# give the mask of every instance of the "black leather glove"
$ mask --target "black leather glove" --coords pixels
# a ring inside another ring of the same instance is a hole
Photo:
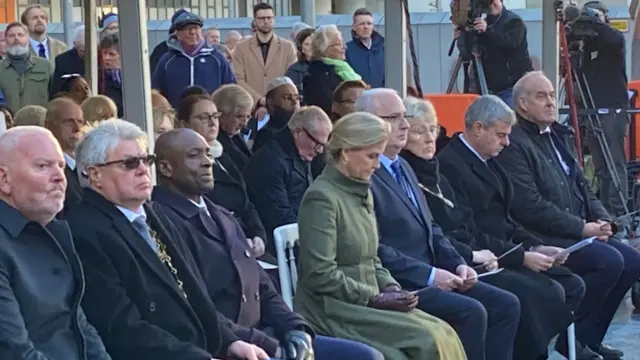
[[[282,347],[281,354],[283,359],[288,360],[314,360],[314,354],[312,337],[306,332],[299,330],[291,330],[286,333]]]

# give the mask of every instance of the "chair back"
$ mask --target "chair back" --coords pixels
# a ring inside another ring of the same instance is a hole
[[[278,270],[282,297],[287,305],[293,310],[293,297],[295,294],[296,285],[298,280],[297,264],[294,252],[294,247],[299,244],[298,223],[279,226],[274,231],[274,239],[278,264]]]

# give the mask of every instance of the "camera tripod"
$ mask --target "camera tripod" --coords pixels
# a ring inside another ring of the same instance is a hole
[[[469,66],[472,66],[476,84],[476,88],[480,95],[484,95],[489,94],[485,73],[481,58],[482,51],[479,45],[473,44],[468,54],[459,53],[459,54],[455,64],[447,87],[446,93],[451,94],[457,82],[461,66],[464,70],[464,78],[463,93],[469,93],[470,91]],[[452,55],[457,39],[454,39],[449,49],[448,56]],[[461,36],[471,37],[473,34],[462,33]]]
[[[596,140],[604,161],[613,186],[622,204],[624,213],[619,215],[625,215],[630,214],[627,201],[627,194],[623,190],[621,181],[627,181],[627,179],[620,179],[615,167],[613,158],[607,141],[604,134],[600,117],[601,110],[596,107],[589,84],[585,75],[581,70],[583,53],[580,48],[570,52],[565,28],[562,22],[562,8],[557,10],[558,21],[560,22],[559,31],[561,46],[561,60],[564,70],[564,75],[561,81],[559,93],[559,103],[563,105],[565,93],[569,106],[569,124],[574,128],[576,143],[576,150],[579,160],[583,162],[580,126],[581,124]],[[578,117],[577,99],[575,89],[585,111],[580,111],[582,116]],[[601,194],[602,197],[609,194]]]

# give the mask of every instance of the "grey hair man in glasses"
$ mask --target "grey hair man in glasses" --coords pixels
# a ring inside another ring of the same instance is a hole
[[[86,296],[82,304],[90,321],[96,328],[113,360],[125,360],[137,358],[152,358],[158,360],[232,358],[251,360],[266,359],[266,355],[262,349],[239,340],[220,319],[214,306],[207,294],[191,253],[185,248],[173,224],[157,206],[149,201],[152,189],[150,168],[156,157],[147,153],[147,135],[134,124],[113,118],[103,122],[88,132],[76,150],[77,169],[84,191],[82,201],[73,208],[67,217],[87,278]]]

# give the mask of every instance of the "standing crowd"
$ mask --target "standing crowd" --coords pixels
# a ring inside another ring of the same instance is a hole
[[[0,137],[0,359],[71,360],[355,359],[360,360],[547,360],[549,343],[557,336],[556,351],[568,357],[567,326],[575,323],[577,360],[620,359],[624,354],[602,342],[622,297],[640,276],[640,254],[623,242],[613,225],[613,217],[594,195],[568,148],[566,130],[557,124],[556,89],[541,72],[528,72],[512,83],[512,108],[495,95],[480,96],[466,111],[464,132],[454,135],[443,149],[435,148],[440,131],[434,106],[427,100],[401,96],[384,85],[384,38],[373,29],[372,13],[360,8],[353,15],[353,39],[346,44],[333,24],[313,29],[301,23],[292,29],[293,42],[273,34],[274,11],[270,4],[258,3],[253,9],[255,33],[247,39],[231,32],[222,46],[218,29],[202,30],[202,18],[183,9],[174,13],[169,38],[152,52],[152,99],[155,145],[151,154],[146,132],[122,118],[122,94],[117,14],[105,16],[100,44],[100,95],[92,95],[84,77],[83,27],[76,30],[73,50],[46,36],[47,15],[38,4],[27,8],[20,23],[10,24],[5,32],[8,53],[0,63],[0,79],[7,129]],[[273,230],[297,223],[299,238],[291,259],[299,274],[292,308],[281,298]],[[565,249],[585,238],[594,238],[590,245],[571,254]]]

